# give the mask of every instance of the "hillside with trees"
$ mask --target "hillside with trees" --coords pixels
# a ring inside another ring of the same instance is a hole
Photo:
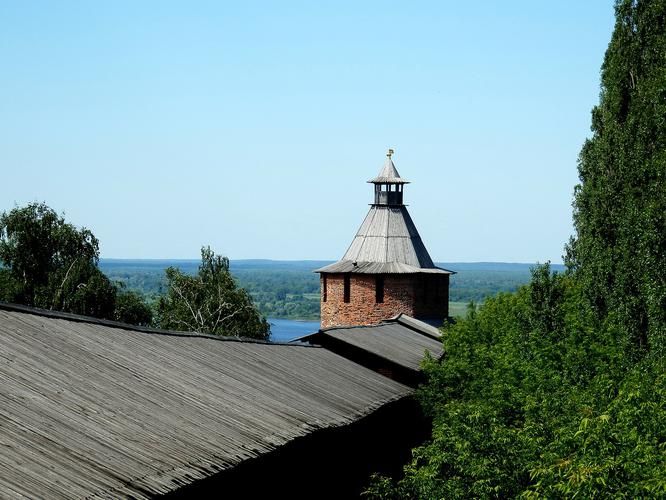
[[[576,233],[567,246],[567,272],[554,275],[547,265],[535,268],[530,283],[516,292],[499,294],[444,331],[444,362],[426,361],[428,381],[419,391],[419,399],[434,422],[432,439],[416,450],[399,483],[377,476],[366,494],[373,498],[666,498],[666,317],[666,3],[662,0],[620,0],[616,5],[616,25],[602,66],[600,103],[592,112],[592,137],[585,142],[579,157],[580,182],[574,192],[574,219]]]

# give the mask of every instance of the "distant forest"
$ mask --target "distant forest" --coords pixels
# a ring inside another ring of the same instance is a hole
[[[268,317],[294,319],[319,319],[319,275],[312,271],[330,263],[330,261],[315,261],[231,260],[230,270],[240,286],[248,290],[261,313]],[[530,264],[498,263],[439,263],[438,266],[458,272],[451,277],[450,298],[452,315],[463,315],[469,302],[482,303],[486,298],[501,292],[512,292],[530,281]],[[99,267],[111,280],[122,283],[127,289],[141,293],[152,303],[166,290],[165,269],[171,265],[188,274],[195,274],[200,264],[199,260],[144,260],[100,259]],[[556,266],[552,269],[562,270],[563,266]]]

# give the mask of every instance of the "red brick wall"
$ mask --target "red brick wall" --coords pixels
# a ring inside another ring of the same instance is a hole
[[[375,324],[402,313],[415,317],[427,318],[431,317],[444,318],[448,315],[448,275],[384,275],[384,303],[376,303],[376,275],[351,273],[350,278],[350,303],[344,303],[344,274],[326,274],[326,301],[324,301],[324,274],[320,280],[321,292],[321,328],[335,326],[366,325]],[[437,279],[439,282],[439,296],[435,295]],[[424,284],[423,279],[431,280]]]

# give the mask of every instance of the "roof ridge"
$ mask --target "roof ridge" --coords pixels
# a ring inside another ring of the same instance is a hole
[[[255,339],[247,337],[224,336],[193,332],[189,332],[163,329],[134,325],[117,321],[98,318],[59,311],[48,310],[26,305],[16,304],[0,301],[0,310],[34,315],[54,319],[62,319],[74,322],[92,324],[155,335],[160,335],[182,337],[205,338],[219,341],[262,344],[273,345],[298,346],[298,344],[291,344],[288,342],[274,342],[267,340]],[[304,344],[300,347],[307,347]]]
[[[392,210],[388,210],[386,216],[386,231],[384,254],[384,261],[388,261],[389,255],[390,230],[391,229],[390,224]]]
[[[338,326],[334,326],[330,327],[320,328],[318,333],[320,332],[324,332],[343,329],[347,330],[348,329],[359,329],[376,328],[380,326],[385,326],[393,323],[397,323],[397,320],[391,318],[387,320],[383,320],[379,323],[370,325],[358,325]]]

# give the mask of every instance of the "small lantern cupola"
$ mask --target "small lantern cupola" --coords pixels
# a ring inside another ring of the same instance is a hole
[[[403,186],[410,182],[401,178],[391,158],[394,152],[393,149],[389,149],[386,155],[387,158],[378,176],[368,181],[368,183],[374,183],[374,205],[393,206],[403,206]]]

